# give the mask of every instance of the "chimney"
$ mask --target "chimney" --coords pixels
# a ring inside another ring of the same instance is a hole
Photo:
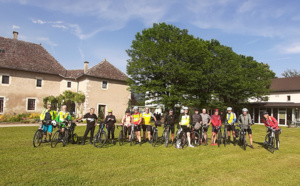
[[[84,64],[84,74],[87,73],[88,70],[88,66],[89,62],[87,61],[85,61]]]
[[[18,32],[14,31],[13,32],[13,39],[18,39]]]

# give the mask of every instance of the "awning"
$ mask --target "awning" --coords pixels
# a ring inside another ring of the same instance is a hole
[[[300,103],[288,102],[252,102],[254,103],[249,103],[249,105],[261,106],[266,107],[300,107]]]

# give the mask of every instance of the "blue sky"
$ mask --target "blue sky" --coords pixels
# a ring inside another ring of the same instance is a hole
[[[128,57],[125,50],[129,48],[136,33],[146,28],[151,27],[153,23],[164,22],[188,29],[191,34],[206,40],[217,39],[224,45],[232,47],[235,52],[249,56],[253,56],[255,60],[269,64],[274,72],[280,77],[282,72],[288,68],[300,70],[300,1],[291,0],[186,0],[77,0],[0,0],[0,36],[12,38],[12,30],[19,31],[19,40],[40,43],[67,69],[76,69],[83,68],[83,61],[90,61],[90,67],[97,64],[105,58],[121,70],[126,73],[126,61]]]

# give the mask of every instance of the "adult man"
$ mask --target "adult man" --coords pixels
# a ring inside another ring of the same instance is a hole
[[[179,126],[180,124],[183,130],[183,132],[187,133],[187,137],[189,146],[190,147],[194,148],[193,147],[195,146],[191,145],[191,140],[190,136],[191,128],[190,128],[193,122],[193,119],[191,115],[189,115],[189,112],[188,107],[184,107],[184,109],[183,107],[184,113],[181,114],[179,118],[180,122],[179,121]]]
[[[164,120],[164,126],[167,127],[165,126],[169,125],[169,129],[171,132],[171,140],[173,145],[174,140],[175,124],[176,118],[174,114],[173,113],[173,109],[170,109],[168,114],[165,115]]]
[[[156,117],[150,112],[149,111],[149,107],[147,107],[146,106],[145,111],[142,115],[142,125],[143,133],[144,141],[146,141],[146,128],[148,132],[148,143],[152,143],[150,142],[151,140],[151,133],[152,129],[151,122],[151,118],[153,117],[156,123]]]
[[[108,133],[108,141],[110,138],[110,133],[112,136],[112,143],[114,143],[114,134],[116,119],[114,115],[112,114],[112,110],[110,110],[112,109],[108,110],[108,114],[105,119],[106,126]]]
[[[248,110],[247,108],[243,108],[242,110],[242,114],[239,116],[238,121],[239,125],[241,125],[241,129],[244,129],[245,132],[248,132],[248,134],[250,142],[250,148],[254,149],[253,148],[253,142],[252,135],[252,131],[250,127],[252,122],[251,117],[251,116],[252,115],[248,114]]]
[[[193,120],[192,125],[192,132],[195,131],[199,133],[200,129],[196,131],[194,128],[197,122],[198,123],[202,124],[202,117],[199,112],[199,109],[197,108],[193,109],[195,110],[195,112],[192,116],[192,122]],[[193,133],[192,135],[192,139],[194,139]]]
[[[141,128],[140,126],[142,119],[140,112],[138,111],[138,107],[134,107],[134,114],[132,115],[134,122],[134,129],[137,140],[136,143],[140,143],[138,144],[141,145],[141,132],[140,134]]]
[[[210,118],[211,120],[210,114],[209,116],[206,112],[206,110],[204,107],[202,110],[202,113],[200,114],[202,118],[202,125],[204,132],[205,144],[207,140],[207,133],[210,123]],[[202,140],[201,141],[202,143]]]
[[[275,129],[275,136],[276,142],[276,146],[275,150],[279,150],[279,136],[281,132],[280,128],[278,126],[278,122],[274,117],[270,116],[269,116],[268,112],[264,112],[264,119],[263,121],[265,125],[268,129],[268,132],[273,129]]]
[[[217,137],[218,129],[221,130],[219,129],[221,126],[221,118],[219,114],[218,109],[215,109],[214,115],[211,116],[211,118],[210,122],[212,125],[212,133],[211,142],[211,146],[216,145],[218,145],[215,142]]]
[[[57,113],[55,111],[51,110],[51,104],[48,104],[46,109],[42,112],[40,116],[40,120],[42,121],[42,126],[39,128],[43,128],[44,135],[44,139],[43,142],[47,142],[46,137],[47,139],[47,132],[48,130],[49,137],[49,141],[51,141],[51,137],[53,129],[52,122],[54,120],[55,120]]]
[[[56,119],[59,124],[59,126],[63,127],[62,128],[61,130],[60,137],[63,138],[64,136],[64,132],[67,122],[71,120],[71,116],[69,112],[67,112],[67,107],[68,106],[64,105],[61,107],[61,111],[58,114],[57,118]]]
[[[128,132],[128,139],[130,142],[131,126],[133,123],[133,118],[130,114],[130,110],[126,110],[126,112],[122,119],[122,125],[124,126],[125,140]]]
[[[96,124],[97,124],[98,117],[97,116],[95,113],[95,109],[94,108],[90,108],[90,112],[85,114],[83,117],[85,119],[86,119],[87,123],[86,129],[82,140],[82,145],[85,145],[85,140],[89,132],[90,132],[90,137],[89,144],[93,144],[92,142],[94,134]],[[82,119],[82,117],[80,118],[78,119]]]
[[[230,134],[231,134],[230,132],[232,131],[233,138],[234,142],[236,139],[235,132],[235,128],[236,114],[232,112],[232,108],[230,107],[227,108],[226,120],[225,118],[225,123],[228,124],[227,129],[228,137],[227,144],[230,144]]]

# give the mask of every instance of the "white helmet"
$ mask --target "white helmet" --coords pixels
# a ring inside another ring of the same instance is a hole
[[[136,106],[132,109],[134,110],[138,110],[138,107]]]
[[[56,124],[56,120],[55,122],[54,120],[50,123],[54,126],[56,126],[57,122]]]
[[[248,112],[248,109],[247,108],[243,108],[242,111],[244,112]]]
[[[183,110],[188,110],[188,107],[183,107]]]
[[[227,111],[231,110],[230,111],[233,109],[230,107],[229,108],[228,106]]]

